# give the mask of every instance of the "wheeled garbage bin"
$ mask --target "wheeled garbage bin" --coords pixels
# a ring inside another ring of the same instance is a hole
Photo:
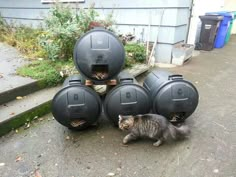
[[[118,125],[118,115],[133,115],[149,113],[151,106],[150,98],[148,93],[146,89],[139,85],[133,76],[132,76],[128,73],[124,71],[118,75],[118,79],[119,84],[110,91],[108,93],[106,96],[104,103],[104,111],[106,116],[116,125]]]
[[[206,15],[212,15],[219,16],[219,15],[224,17],[222,21],[221,20],[220,25],[216,35],[216,37],[214,45],[215,48],[220,48],[224,47],[226,38],[227,38],[228,30],[229,32],[230,23],[232,22],[233,18],[233,14],[225,11],[220,11],[222,12],[207,12]]]
[[[236,18],[236,11],[231,11],[233,12],[229,12],[233,15],[233,19],[231,20],[229,28],[225,39],[225,43],[227,44],[229,42],[232,30],[234,22]]]
[[[100,115],[102,108],[102,104],[100,98],[96,92],[90,88],[84,85],[85,81],[80,75],[74,75],[69,77],[65,80],[63,84],[63,88],[54,96],[52,103],[52,113],[55,119],[61,124],[71,129],[82,130],[95,123],[96,123]]]
[[[220,22],[223,18],[222,16],[212,16],[207,15],[203,16],[199,16],[200,20],[201,18],[202,24],[201,29],[199,42],[196,45],[196,49],[200,50],[204,50],[209,51],[213,49],[214,48],[214,44],[217,31],[217,30],[219,26]]]
[[[188,81],[184,80],[182,75],[176,75],[166,71],[160,70],[155,70],[148,74],[144,81],[143,86],[149,91],[152,101],[152,112],[158,114],[162,115],[167,118],[172,122],[179,122],[183,121],[191,115],[195,110],[198,104],[199,97],[198,92],[196,88],[193,84]]]

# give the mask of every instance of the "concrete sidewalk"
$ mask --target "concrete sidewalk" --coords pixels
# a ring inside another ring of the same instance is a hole
[[[18,133],[11,133],[4,137],[0,138],[0,177],[6,177],[35,176],[40,173],[44,177],[100,177],[111,176],[134,177],[134,176],[143,177],[236,177],[236,86],[235,78],[236,74],[236,38],[234,35],[228,45],[222,49],[216,49],[210,52],[206,52],[202,51],[200,55],[194,58],[186,66],[174,68],[167,70],[177,73],[182,74],[196,85],[200,95],[200,100],[198,108],[194,113],[187,121],[192,130],[191,138],[188,140],[171,144],[164,144],[159,147],[153,147],[152,142],[148,140],[134,142],[125,147],[121,143],[125,134],[112,126],[103,116],[99,127],[80,132],[72,132],[52,119],[52,115],[48,115],[43,118],[36,121],[26,130],[20,129]]]
[[[0,43],[0,68],[0,83],[1,81],[0,93],[8,90],[13,88],[28,84],[35,81],[34,79],[23,77],[16,75],[16,69],[19,67],[24,65],[28,63],[27,60],[26,60],[21,57],[19,57],[20,55],[20,53],[14,48],[6,44],[2,43]]]

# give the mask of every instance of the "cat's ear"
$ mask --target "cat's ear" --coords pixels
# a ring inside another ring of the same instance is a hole
[[[121,115],[118,115],[119,119],[120,122],[123,118]]]

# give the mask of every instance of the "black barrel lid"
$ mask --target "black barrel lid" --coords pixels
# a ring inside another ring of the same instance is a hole
[[[199,97],[198,92],[194,85],[187,81],[182,79],[181,75],[173,75],[171,76],[170,76],[169,80],[162,85],[154,97],[153,102],[153,110],[154,112],[162,115],[170,119],[174,117],[179,120],[171,120],[174,121],[179,121],[183,120],[188,117],[193,113],[197,106]]]
[[[103,28],[95,28],[84,35],[78,40],[75,46],[74,51],[74,58],[75,64],[78,69],[82,75],[91,80],[96,81],[103,81],[114,78],[119,73],[122,68],[124,64],[125,58],[125,51],[123,46],[119,39],[112,33],[107,30]],[[94,73],[98,73],[97,75]]]
[[[80,84],[72,84],[60,90],[54,97],[52,103],[52,113],[56,120],[63,125],[70,128],[79,129],[77,130],[83,129],[96,122],[100,114],[101,110],[101,101],[97,93],[90,88],[82,85]]]
[[[202,20],[209,20],[220,21],[224,19],[224,17],[219,15],[215,15],[211,14],[213,15],[206,15],[200,16],[198,17]]]
[[[118,115],[131,115],[144,114],[149,112],[151,107],[150,102],[150,98],[148,93],[144,88],[139,85],[130,83],[124,83],[126,84],[121,84],[112,89],[108,94],[105,99],[104,104],[104,111],[107,117],[114,122],[115,125],[119,124],[118,123]]]

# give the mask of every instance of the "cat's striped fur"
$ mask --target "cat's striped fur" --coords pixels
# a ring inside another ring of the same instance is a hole
[[[190,130],[188,126],[184,125],[177,127],[172,124],[164,117],[160,115],[154,114],[143,114],[145,115],[129,116],[125,116],[119,115],[119,128],[122,130],[126,130],[130,132],[127,136],[124,137],[123,142],[125,144],[126,144],[130,141],[135,140],[141,137],[147,137],[156,140],[156,142],[152,145],[156,146],[160,146],[163,141],[171,140],[170,139],[176,140],[181,139],[186,137],[190,134]]]

